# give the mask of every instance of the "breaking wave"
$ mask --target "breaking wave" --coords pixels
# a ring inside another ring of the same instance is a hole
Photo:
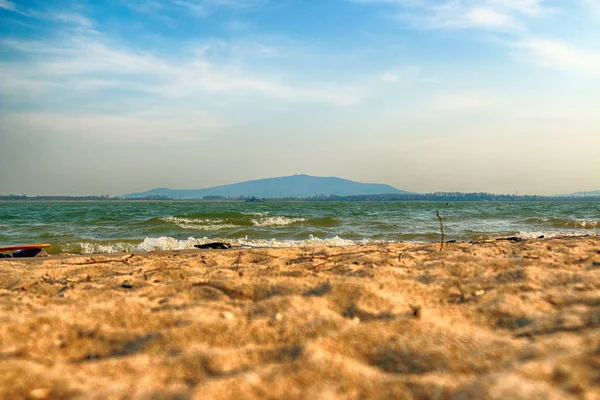
[[[560,232],[554,231],[550,232],[540,231],[534,232],[518,232],[512,235],[501,236],[497,239],[505,239],[510,237],[514,237],[525,240],[536,239],[542,239],[540,238],[549,239],[555,238],[576,237],[582,237],[597,236],[593,233],[575,232]]]
[[[265,227],[284,226],[306,221],[306,218],[290,218],[282,216],[275,216],[273,217],[267,217],[259,219],[254,219],[251,221],[254,226],[259,227]]]
[[[528,223],[535,224],[539,224],[553,227],[558,228],[593,229],[600,228],[600,220],[573,219],[561,218],[530,218],[525,221]]]
[[[245,238],[224,240],[204,237],[205,238],[198,238],[190,237],[186,239],[178,239],[171,237],[145,238],[141,243],[137,244],[125,242],[83,242],[64,244],[60,246],[63,253],[74,254],[91,254],[102,253],[106,254],[139,251],[137,252],[143,252],[172,250],[178,250],[195,249],[194,245],[204,244],[219,241],[223,241],[231,244],[235,247],[248,248],[289,248],[308,247],[331,246],[349,246],[367,244],[381,243],[383,241],[362,239],[363,240],[354,240],[344,239],[337,236],[330,238],[323,239],[310,235],[307,239],[299,240],[255,239],[249,239]]]
[[[183,229],[195,230],[204,231],[214,231],[226,229],[238,228],[241,226],[229,223],[225,223],[224,224],[225,220],[217,218],[213,219],[189,218],[175,217],[170,216],[159,219],[165,222],[172,223]]]
[[[296,248],[330,246],[349,246],[386,243],[391,243],[396,241],[380,239],[364,239],[354,240],[341,238],[337,236],[323,239],[310,234],[306,239],[297,240],[265,239],[253,239],[243,238],[233,239],[211,238],[206,237],[200,238],[190,237],[186,239],[178,239],[166,236],[153,238],[145,238],[141,243],[121,242],[85,242],[69,243],[60,245],[60,252],[70,254],[106,254],[130,252],[144,252],[194,249],[196,245],[218,242],[225,242],[239,248]],[[521,232],[500,236],[487,236],[478,237],[477,240],[484,240],[505,239],[514,237],[525,240],[542,238],[547,239],[569,237],[589,237],[598,235],[578,232],[540,232]],[[436,234],[426,235],[413,235],[407,234],[401,239],[413,242],[430,242],[437,238]]]
[[[219,222],[223,222],[223,220],[221,219],[209,219],[191,218],[175,217],[171,216],[167,216],[167,217],[160,218],[160,220],[165,222],[177,224],[199,224],[209,222],[217,223]]]
[[[109,242],[105,243],[97,242],[78,242],[76,243],[68,243],[60,245],[61,252],[69,254],[93,254],[102,253],[107,254],[127,252],[131,252],[136,250],[137,246],[134,244],[126,242]]]

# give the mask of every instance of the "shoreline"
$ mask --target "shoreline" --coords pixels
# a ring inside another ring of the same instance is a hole
[[[3,259],[0,267],[0,398],[222,398],[433,398],[599,398],[598,351],[600,343],[600,237],[573,237],[529,240],[445,243],[441,253],[440,242],[278,249],[184,250],[106,254],[62,255],[32,259]]]
[[[336,244],[320,243],[300,245],[303,240],[286,240],[286,242],[299,242],[293,245],[271,246],[234,243],[240,240],[247,240],[238,238],[230,239],[219,238],[211,239],[195,239],[195,244],[222,243],[230,245],[232,250],[239,250],[262,249],[266,250],[291,249],[309,249],[321,247],[333,247],[348,248],[366,246],[379,246],[403,244],[435,244],[439,245],[443,242],[439,240],[415,241],[365,241],[342,239],[355,243],[343,244]],[[78,253],[54,252],[57,246],[76,245],[83,242],[78,242],[53,244],[45,250],[51,251],[45,256],[40,256],[35,258],[66,256],[105,256],[131,254],[152,254],[160,252],[183,251],[196,251],[201,250],[193,247],[177,248],[160,248],[148,250],[137,249],[143,242],[136,244],[140,239],[119,239],[115,240],[98,240],[87,242],[92,245],[111,245],[127,243],[132,246],[138,246],[126,251],[92,252]],[[479,244],[501,242],[505,241],[516,243],[543,240],[550,240],[600,238],[596,233],[580,233],[563,234],[559,232],[532,237],[513,235],[501,236],[482,239],[466,240],[447,239],[443,241],[444,245],[453,244]],[[8,246],[18,246],[24,243],[7,243]],[[263,241],[270,242],[270,239],[256,239],[248,241]],[[189,240],[170,238],[177,241],[188,242]],[[332,239],[317,239],[325,241]],[[7,257],[0,260],[11,259]]]

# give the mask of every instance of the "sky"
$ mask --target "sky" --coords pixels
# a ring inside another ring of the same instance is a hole
[[[255,179],[302,173],[389,184],[403,190],[419,192],[456,191],[532,194],[553,194],[600,190],[600,0],[127,0],[74,0],[34,1],[0,0],[0,194],[55,195],[120,194],[157,188],[200,188]]]

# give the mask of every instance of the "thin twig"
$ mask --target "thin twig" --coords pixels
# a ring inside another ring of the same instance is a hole
[[[322,260],[333,258],[346,256],[359,255],[363,255],[375,253],[381,253],[381,250],[369,250],[367,251],[354,252],[340,253],[331,255],[317,256],[311,256],[301,257],[291,260],[290,259],[290,263],[297,263],[305,261],[311,261],[314,259],[324,259]]]
[[[93,259],[92,259],[88,261],[77,263],[69,263],[69,265],[88,265],[92,264],[109,263],[116,263],[120,262],[127,263],[131,258],[135,257],[134,253],[120,259],[97,260]]]
[[[493,242],[488,242],[490,243],[496,247],[500,252],[502,254],[506,254],[506,250],[505,252],[502,248],[499,247],[497,243]]]
[[[238,255],[235,261],[233,266],[236,268],[236,271],[239,271],[239,266],[241,262],[242,258],[242,251],[238,252]]]
[[[436,210],[436,215],[440,223],[441,238],[440,245],[440,252],[444,251],[443,250],[444,244],[444,234],[443,221],[441,216],[440,215],[439,210]]]
[[[239,298],[243,298],[255,301],[254,297],[250,295],[244,293],[236,289],[229,288],[222,285],[210,282],[196,282],[191,285],[196,286],[209,287],[217,290],[223,293],[229,297],[233,299]]]

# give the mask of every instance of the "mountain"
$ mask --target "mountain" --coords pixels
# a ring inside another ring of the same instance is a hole
[[[318,177],[306,175],[292,175],[294,176],[281,177],[247,181],[233,184],[212,187],[204,189],[190,189],[176,190],[164,188],[153,189],[145,192],[121,195],[122,198],[140,198],[150,196],[165,196],[175,199],[201,199],[207,196],[221,196],[231,198],[239,198],[240,196],[266,198],[294,197],[301,198],[310,197],[318,195],[330,195],[334,194],[342,196],[376,194],[404,194],[409,193],[384,184],[362,183],[334,177]]]
[[[600,197],[600,190],[598,190],[594,191],[582,192],[572,193],[565,196],[584,197],[584,196],[591,197]]]

